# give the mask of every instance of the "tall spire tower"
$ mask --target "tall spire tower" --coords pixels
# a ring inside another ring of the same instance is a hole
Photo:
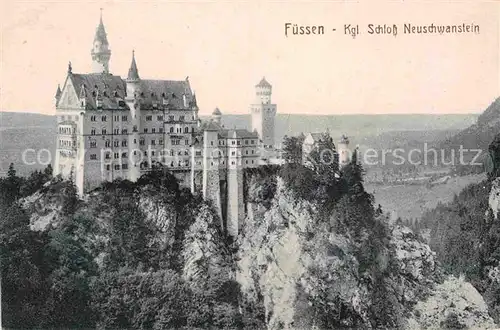
[[[100,21],[97,28],[93,43],[93,47],[91,53],[93,64],[93,73],[109,73],[109,62],[111,54],[107,37],[102,18],[102,7],[101,10]]]

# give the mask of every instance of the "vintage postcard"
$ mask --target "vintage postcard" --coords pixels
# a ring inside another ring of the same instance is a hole
[[[491,1],[95,1],[3,0],[0,5],[0,261],[1,329],[500,329],[500,3]]]

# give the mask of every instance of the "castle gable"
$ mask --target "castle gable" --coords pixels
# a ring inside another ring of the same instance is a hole
[[[72,109],[79,108],[80,106],[78,100],[78,96],[75,89],[74,85],[71,79],[70,80],[68,76],[61,92],[59,102],[58,100],[57,107],[59,108]]]

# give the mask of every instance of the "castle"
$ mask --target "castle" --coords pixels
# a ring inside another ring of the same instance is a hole
[[[157,162],[165,166],[186,186],[194,193],[202,193],[204,198],[213,202],[228,233],[233,236],[237,235],[244,216],[243,197],[243,169],[269,163],[273,158],[275,145],[274,122],[277,109],[271,100],[272,86],[263,78],[255,87],[255,100],[251,106],[252,130],[224,128],[221,122],[222,112],[218,109],[214,110],[210,119],[203,122],[198,116],[199,108],[188,78],[180,81],[168,80],[150,80],[141,78],[133,51],[130,67],[126,78],[111,74],[109,68],[111,52],[101,14],[91,52],[93,72],[84,74],[74,72],[70,62],[62,89],[58,86],[56,94],[57,138],[54,172],[67,178],[72,175],[80,195],[98,186],[103,182],[121,178],[135,181]]]

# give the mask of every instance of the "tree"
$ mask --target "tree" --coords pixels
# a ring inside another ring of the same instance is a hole
[[[283,140],[283,157],[286,162],[298,164],[302,163],[302,145],[304,141],[304,136],[293,136],[291,137],[285,136]]]
[[[76,186],[74,182],[74,173],[72,168],[68,181],[65,188],[62,190],[63,194],[63,198],[62,211],[64,215],[73,215],[77,208],[79,200]]]

